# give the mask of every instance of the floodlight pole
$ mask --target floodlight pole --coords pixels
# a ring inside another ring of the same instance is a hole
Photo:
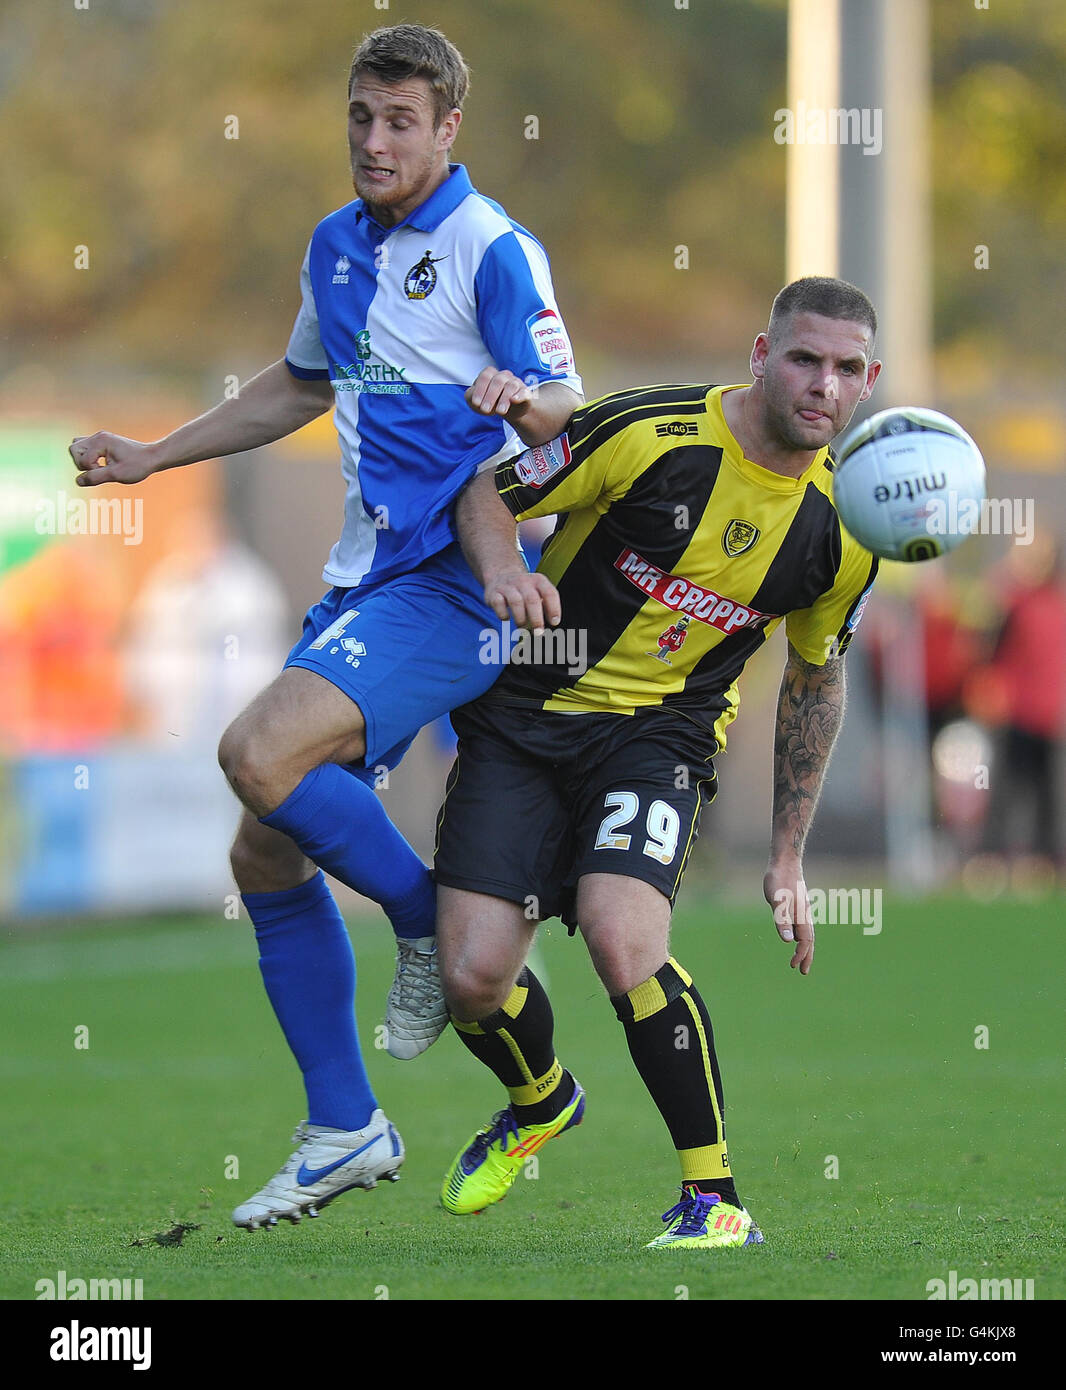
[[[840,250],[839,147],[808,138],[812,113],[838,108],[841,77],[841,0],[789,0],[787,106],[793,117],[792,139],[786,148],[786,282],[811,274],[837,275]]]
[[[855,417],[895,404],[933,403],[930,267],[929,161],[930,30],[928,0],[790,0],[788,98],[797,137],[787,148],[786,278],[810,274],[837,275],[864,288],[879,309],[878,354],[886,364],[873,401]],[[923,890],[934,881],[925,681],[921,633],[914,599],[920,573],[895,566],[897,573],[880,583],[879,606],[886,620],[882,732],[882,757],[888,878],[895,887]],[[824,113],[824,143],[811,143],[818,133],[818,112]]]

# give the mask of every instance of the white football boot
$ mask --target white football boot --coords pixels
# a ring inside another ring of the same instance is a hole
[[[392,1057],[403,1060],[412,1059],[429,1048],[447,1027],[449,1017],[441,989],[437,964],[436,937],[430,936],[417,939],[397,938],[397,966],[393,983],[388,994],[385,1021],[387,1050]]]
[[[298,1224],[304,1214],[316,1218],[320,1209],[345,1191],[359,1187],[372,1190],[380,1179],[397,1181],[405,1155],[402,1139],[380,1108],[374,1111],[365,1129],[353,1132],[302,1123],[291,1137],[299,1146],[279,1172],[255,1195],[232,1212],[233,1223],[251,1230],[275,1226],[279,1218]]]

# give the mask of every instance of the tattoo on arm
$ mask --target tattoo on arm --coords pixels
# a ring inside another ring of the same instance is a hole
[[[822,667],[806,662],[791,645],[780,691],[775,730],[772,849],[802,854],[829,760],[843,717],[845,701],[845,682],[842,658],[832,658]]]

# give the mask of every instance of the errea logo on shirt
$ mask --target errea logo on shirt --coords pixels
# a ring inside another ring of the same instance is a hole
[[[332,279],[332,284],[337,285],[347,285],[349,281],[348,271],[350,270],[351,263],[347,256],[342,254],[337,260],[335,264],[335,273]]]

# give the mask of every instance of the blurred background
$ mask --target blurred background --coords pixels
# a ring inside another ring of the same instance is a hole
[[[850,706],[810,846],[808,876],[923,893],[958,886],[979,897],[1053,892],[1063,859],[1061,746],[1066,716],[1066,600],[1058,554],[1066,532],[1062,307],[1066,302],[1066,9],[1056,0],[611,0],[312,0],[295,7],[286,0],[17,0],[0,7],[0,912],[10,924],[154,911],[221,910],[233,890],[226,855],[238,812],[214,759],[226,723],[278,670],[307,606],[322,594],[321,567],[339,528],[343,490],[330,416],[255,454],[164,473],[139,488],[80,493],[65,449],[73,436],[101,429],[152,440],[210,407],[283,352],[297,307],[300,258],[316,221],[351,198],[345,133],[346,77],[353,46],[378,23],[436,23],[462,50],[474,74],[457,151],[476,184],[544,241],[589,397],[647,381],[746,382],[748,355],[778,287],[798,273],[844,274],[870,292],[882,314],[885,369],[870,408],[921,403],[955,415],[985,451],[991,496],[1011,500],[1012,534],[974,535],[952,557],[917,566],[886,565],[848,659]],[[769,824],[772,721],[785,646],[781,632],[751,664],[686,893],[758,899]],[[425,858],[450,756],[448,729],[427,730],[381,793],[391,814]],[[800,113],[841,108],[872,115],[848,145],[819,138]]]

